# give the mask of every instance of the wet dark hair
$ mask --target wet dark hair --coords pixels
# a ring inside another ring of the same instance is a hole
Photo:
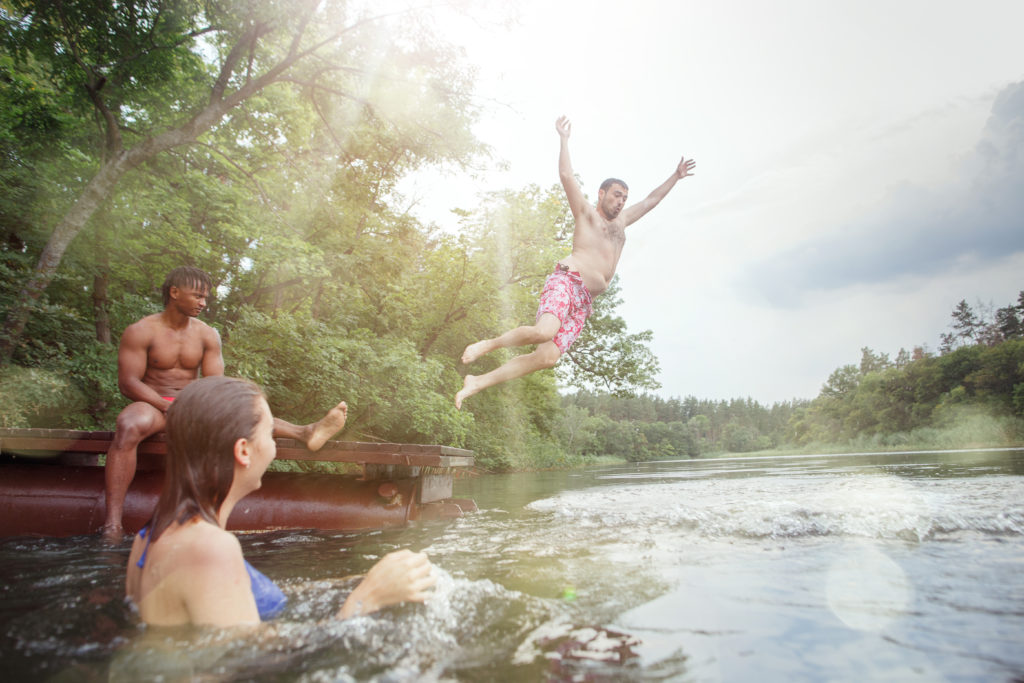
[[[261,416],[258,400],[264,396],[259,386],[245,380],[221,376],[203,377],[188,384],[172,403],[166,415],[167,451],[164,486],[149,524],[151,543],[173,522],[184,523],[196,516],[217,525],[219,510],[232,485],[234,472],[233,444],[240,438],[252,439]]]
[[[609,178],[604,180],[600,186],[598,190],[606,190],[615,184],[621,185],[625,189],[628,191],[628,186],[625,182],[620,179],[616,178]]]
[[[205,289],[208,293],[212,288],[212,284],[210,276],[202,270],[191,266],[181,266],[170,271],[165,279],[162,288],[163,305],[166,308],[170,301],[170,291],[171,287],[193,287],[197,289]]]

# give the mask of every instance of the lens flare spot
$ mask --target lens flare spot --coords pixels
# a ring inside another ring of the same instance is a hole
[[[907,613],[912,598],[913,588],[903,569],[874,545],[865,542],[852,544],[842,557],[831,564],[826,581],[826,597],[829,608],[848,627],[862,631],[880,631]]]

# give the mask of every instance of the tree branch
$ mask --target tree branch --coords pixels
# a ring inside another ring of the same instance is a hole
[[[85,82],[84,86],[89,97],[105,124],[105,150],[109,158],[113,157],[122,150],[123,144],[117,119],[99,93],[105,83],[105,78],[92,67],[85,62],[75,38],[75,32],[69,22],[64,10],[64,5],[58,2],[57,9],[70,53],[73,59],[82,71],[85,77]]]
[[[195,145],[208,149],[230,165],[243,175],[250,181],[257,191],[265,204],[270,205],[271,201],[261,184],[253,172],[244,168],[233,160],[230,156],[212,144],[196,140]]]
[[[230,79],[243,55],[259,38],[263,33],[265,26],[258,23],[250,27],[233,47],[223,62],[216,81],[210,95],[209,101],[211,105],[222,101]]]

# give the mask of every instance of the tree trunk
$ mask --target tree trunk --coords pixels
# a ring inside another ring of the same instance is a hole
[[[55,228],[41,254],[34,272],[22,289],[17,303],[10,308],[3,329],[3,335],[0,339],[0,364],[7,364],[20,340],[31,312],[54,277],[69,244],[108,196],[120,178],[128,168],[123,153],[104,163],[65,216]]]
[[[160,153],[177,146],[191,142],[221,119],[226,112],[252,93],[253,87],[243,87],[233,98],[212,103],[182,126],[143,141],[131,149],[114,154],[104,161],[83,192],[54,230],[40,257],[34,272],[21,290],[18,303],[9,311],[0,336],[0,365],[8,363],[19,342],[31,312],[53,279],[68,246],[111,193],[124,174]]]
[[[181,126],[144,140],[130,149],[112,152],[102,163],[99,170],[54,230],[40,257],[34,272],[21,290],[19,300],[9,311],[0,334],[0,366],[8,363],[21,338],[31,312],[53,279],[67,248],[99,207],[109,196],[120,179],[125,173],[158,154],[174,147],[192,142],[223,118],[226,112],[277,80],[298,61],[314,51],[301,51],[296,48],[307,24],[317,7],[317,3],[308,3],[302,7],[305,14],[299,32],[293,39],[291,51],[259,77],[245,82],[241,87],[227,95],[226,90],[232,75],[245,54],[251,51],[269,27],[261,23],[252,25],[239,39],[225,59],[207,105]],[[334,37],[340,36],[347,28],[338,32]],[[321,45],[331,42],[325,39]]]
[[[105,270],[103,272],[94,276],[93,285],[93,302],[96,337],[99,342],[106,344],[110,344],[112,340],[108,310],[109,304],[108,294],[109,272]]]

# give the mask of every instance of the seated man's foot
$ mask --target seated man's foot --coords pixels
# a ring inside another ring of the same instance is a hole
[[[124,539],[124,531],[122,525],[105,524],[100,531],[104,543],[111,545],[119,545]]]
[[[462,401],[480,390],[477,376],[471,375],[466,375],[464,379],[464,388],[458,392],[455,397],[455,405],[457,409],[461,409]]]
[[[317,451],[333,436],[343,428],[347,419],[347,404],[343,401],[328,412],[323,418],[311,426],[311,434],[305,444],[310,451]]]
[[[479,357],[489,352],[488,345],[488,340],[484,340],[468,345],[461,356],[461,362],[468,365],[475,361]]]

